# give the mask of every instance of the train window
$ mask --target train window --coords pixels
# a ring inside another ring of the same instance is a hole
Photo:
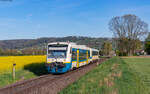
[[[77,59],[77,52],[78,51],[74,50],[72,52],[72,61],[76,61]]]
[[[88,51],[88,58],[90,58],[90,51]]]
[[[87,56],[87,55],[86,51],[80,51],[79,54],[79,60],[81,61],[86,60]]]
[[[99,54],[98,53],[97,51],[92,51],[92,55],[94,56]]]

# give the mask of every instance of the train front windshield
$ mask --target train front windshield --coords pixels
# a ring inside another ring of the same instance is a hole
[[[48,58],[66,58],[67,48],[67,46],[55,46],[57,45],[53,46],[55,45],[52,45],[48,46]]]

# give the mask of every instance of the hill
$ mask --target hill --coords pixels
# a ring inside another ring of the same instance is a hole
[[[97,38],[87,37],[77,36],[79,37],[75,36],[70,36],[66,37],[47,37],[35,39],[24,39],[8,40],[1,40],[0,43],[0,48],[5,49],[20,49],[32,47],[40,48],[44,48],[45,47],[47,43],[52,42],[68,42],[66,41],[74,42],[78,44],[86,45],[90,47],[100,49],[102,45],[104,42],[105,41],[110,41],[113,39],[109,38]]]

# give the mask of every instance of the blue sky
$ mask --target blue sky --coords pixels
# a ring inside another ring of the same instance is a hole
[[[125,14],[134,14],[138,16],[144,21],[150,24],[150,0],[16,0],[8,1],[10,0],[3,1],[5,0],[0,1],[0,40],[13,39],[24,39],[44,37],[54,37],[75,36],[80,36],[101,37],[112,37],[112,35],[108,28],[108,23],[112,17],[117,16],[121,16]]]

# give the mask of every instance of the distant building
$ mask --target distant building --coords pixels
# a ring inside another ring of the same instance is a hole
[[[139,49],[135,51],[136,55],[146,55],[146,53],[143,49]]]

